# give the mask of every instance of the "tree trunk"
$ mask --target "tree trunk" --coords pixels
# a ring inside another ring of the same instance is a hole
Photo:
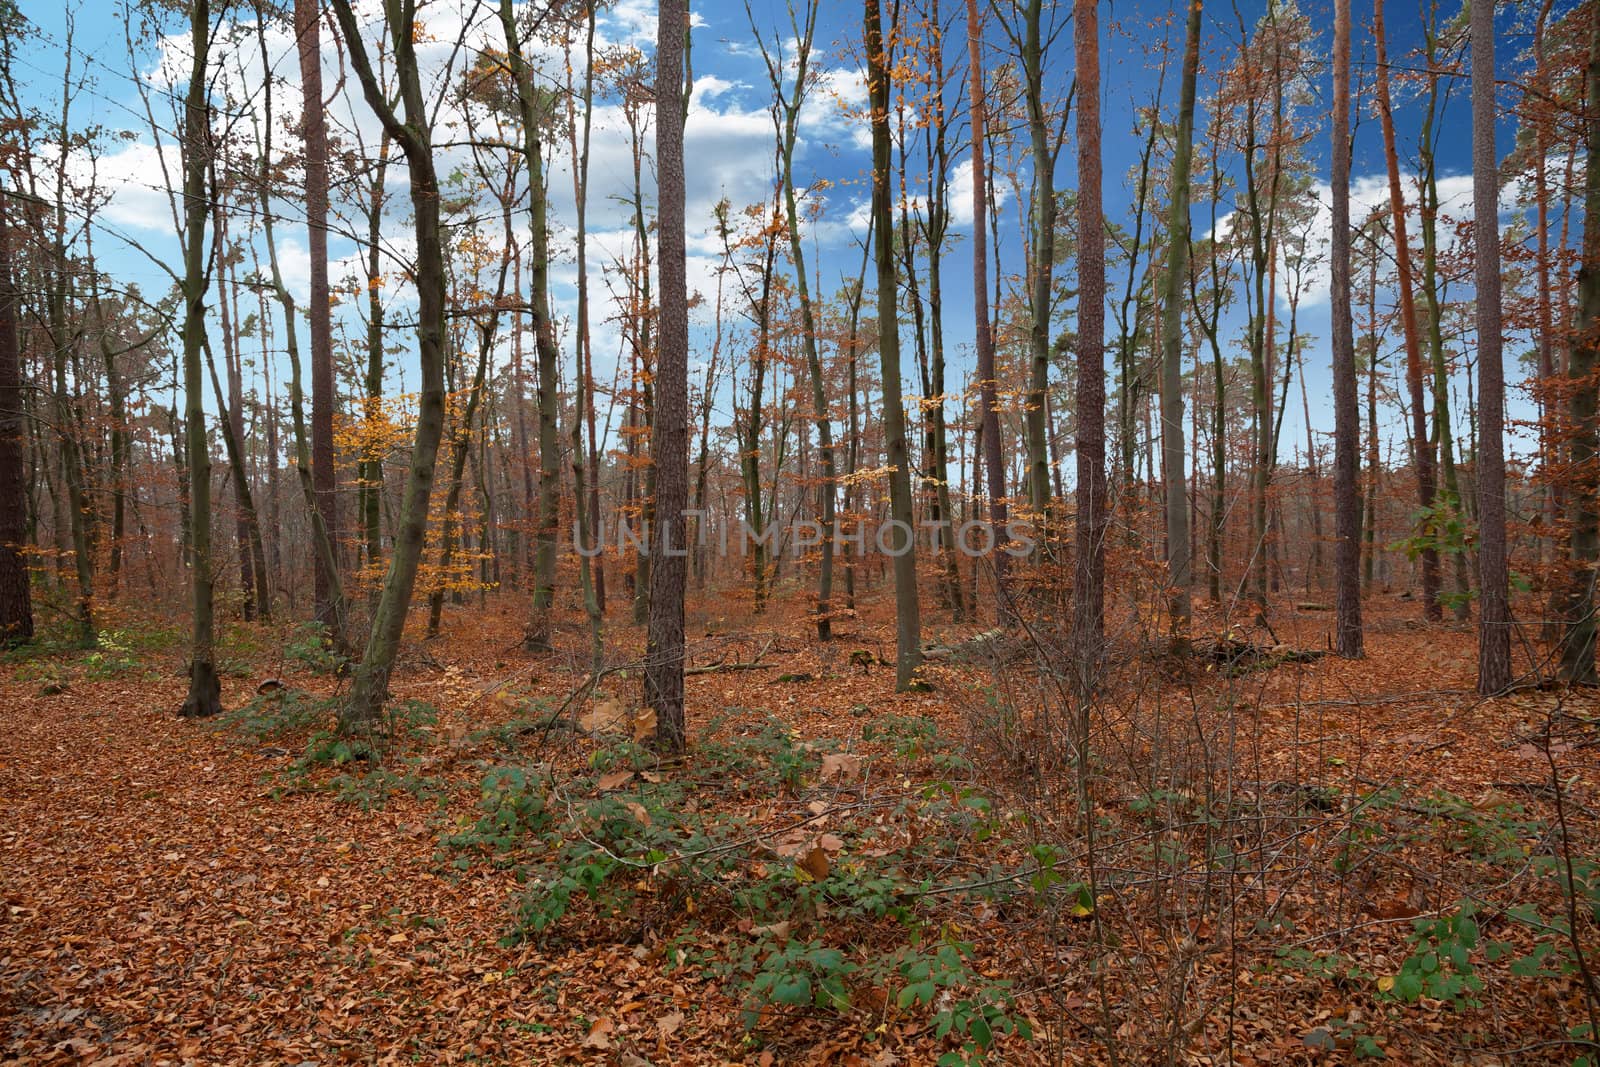
[[[1574,474],[1565,492],[1570,531],[1565,624],[1561,647],[1561,674],[1569,683],[1592,684],[1596,681],[1596,562],[1600,557],[1600,422],[1597,418],[1600,396],[1595,374],[1600,364],[1600,20],[1593,20],[1586,80],[1584,204],[1585,211],[1578,282],[1578,306],[1570,352],[1566,422],[1570,440],[1569,470]],[[1486,425],[1492,413],[1485,382],[1482,423]],[[1479,477],[1480,494],[1484,493],[1487,469]],[[1482,625],[1488,624],[1485,605]],[[1480,374],[1483,356],[1480,339]],[[1484,681],[1480,664],[1480,689]],[[1480,568],[1485,566],[1480,550]]]
[[[667,753],[681,753],[685,746],[684,679],[684,599],[686,579],[687,436],[688,404],[688,305],[685,232],[684,123],[687,107],[683,55],[689,24],[686,0],[662,0],[659,6],[656,95],[660,308],[655,393],[656,416],[652,444],[655,463],[656,521],[651,538],[651,586],[643,703],[655,711],[658,748]]]
[[[333,433],[334,411],[337,401],[333,359],[328,274],[327,225],[329,190],[327,130],[324,112],[319,28],[322,6],[315,0],[294,0],[294,18],[302,92],[302,133],[305,151],[305,197],[309,251],[309,295],[307,312],[311,345],[312,408],[311,429],[312,473],[317,502],[338,562],[339,523]],[[334,601],[335,578],[319,555],[315,564],[316,618],[332,629],[338,609]]]
[[[0,193],[0,647],[10,647],[31,641],[34,635],[29,572],[24,554],[27,535],[26,475],[25,470],[27,428],[23,406],[21,358],[18,328],[19,293],[15,282],[4,195]]]
[[[1182,287],[1188,274],[1190,246],[1190,190],[1194,116],[1203,0],[1189,0],[1177,130],[1172,167],[1168,227],[1169,248],[1162,300],[1162,357],[1161,420],[1169,584],[1168,612],[1175,652],[1187,652],[1191,611],[1190,596],[1191,572],[1189,514],[1185,490],[1186,482],[1182,382]]]
[[[988,266],[988,183],[985,147],[987,106],[982,59],[983,28],[977,0],[966,0],[969,62],[969,104],[972,151],[973,208],[972,247],[974,296],[973,305],[977,374],[979,380],[982,465],[986,472],[990,522],[994,536],[994,547],[989,553],[995,582],[996,621],[1009,626],[1016,618],[1007,574],[1008,554],[1006,482],[1000,430],[1000,418],[994,336],[991,328],[987,288]]]
[[[871,208],[875,237],[878,324],[884,435],[888,454],[891,539],[887,542],[892,553],[896,600],[897,641],[896,674],[897,690],[907,691],[917,684],[916,673],[921,664],[920,626],[910,469],[901,386],[897,288],[889,180],[891,163],[888,115],[891,89],[887,45],[883,33],[880,0],[865,0],[865,37],[871,122],[873,169]]]
[[[1085,715],[1097,681],[1104,642],[1104,542],[1107,524],[1105,452],[1104,307],[1105,297],[1104,220],[1101,187],[1099,36],[1097,0],[1076,0],[1074,33],[1077,77],[1079,296],[1076,409],[1077,424],[1076,559],[1071,638],[1075,693]],[[1087,752],[1080,752],[1080,762],[1086,765]]]
[[[1333,60],[1332,189],[1331,298],[1335,424],[1334,486],[1335,507],[1335,538],[1336,646],[1339,656],[1355,659],[1363,654],[1360,574],[1359,417],[1352,314],[1349,197],[1351,158],[1350,117],[1350,71],[1351,23],[1350,0],[1336,0]]]
[[[1480,408],[1476,472],[1479,525],[1479,573],[1480,603],[1478,692],[1488,694],[1503,692],[1511,684],[1511,619],[1509,606],[1503,425],[1504,409],[1500,260],[1494,66],[1494,3],[1475,3],[1470,14],[1476,314]],[[1587,208],[1600,207],[1600,186],[1596,186],[1592,154],[1586,186]],[[1600,61],[1592,47],[1590,85],[1595,83],[1594,65]],[[1600,149],[1591,118],[1590,149]]]
[[[425,536],[436,459],[444,422],[445,276],[440,221],[440,194],[432,155],[428,108],[423,98],[415,49],[415,10],[409,8],[403,21],[388,24],[393,61],[404,112],[404,121],[390,107],[369,60],[349,0],[332,0],[348,52],[369,106],[404,152],[410,172],[416,246],[417,335],[420,382],[417,425],[400,518],[383,590],[376,608],[364,658],[356,670],[351,692],[340,714],[340,728],[346,733],[368,731],[376,726],[385,700],[415,582]]]
[[[204,302],[209,280],[204,240],[209,216],[207,180],[210,135],[207,92],[210,22],[210,0],[193,0],[191,11],[192,66],[186,95],[184,130],[184,279],[182,289],[186,307],[182,332],[187,467],[190,475],[192,622],[188,693],[179,714],[185,717],[208,717],[221,712],[220,679],[215,665],[211,525],[210,459],[203,406],[202,351],[205,339]]]
[[[1409,245],[1406,233],[1406,216],[1395,140],[1384,22],[1384,0],[1374,0],[1374,31],[1377,63],[1376,92],[1387,168],[1401,316],[1406,348],[1406,377],[1412,412],[1412,456],[1416,474],[1419,506],[1424,515],[1432,513],[1435,494],[1433,456],[1427,433],[1424,409],[1419,328],[1416,316]],[[1422,591],[1425,618],[1440,618],[1438,550],[1430,543],[1424,543],[1421,549]]]

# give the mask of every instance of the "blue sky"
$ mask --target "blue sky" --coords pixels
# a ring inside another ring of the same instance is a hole
[[[145,40],[128,57],[120,1],[84,0],[76,8],[74,64],[91,77],[76,107],[75,124],[99,124],[122,136],[108,140],[97,171],[110,196],[95,243],[105,270],[154,294],[166,290],[167,278],[123,239],[130,238],[171,263],[178,260],[157,149],[135,90],[133,67],[154,94],[158,124],[172,122],[162,94],[182,88],[186,27],[173,21],[168,41]],[[711,227],[711,206],[725,196],[737,209],[769,198],[774,175],[770,88],[742,3],[696,3],[693,60],[698,85],[687,127],[691,286],[711,298],[719,249]],[[810,230],[809,264],[828,293],[859,268],[867,162],[865,123],[844,108],[865,101],[859,68],[859,6],[822,0],[815,64],[824,70],[824,84],[812,93],[797,160],[798,180],[827,179],[819,222]],[[1140,142],[1136,116],[1152,100],[1164,38],[1172,50],[1162,106],[1169,115],[1176,103],[1181,23],[1166,0],[1102,6],[1105,209],[1112,222],[1128,222]],[[596,110],[590,198],[592,292],[605,299],[599,271],[607,257],[624,254],[631,239],[628,210],[615,198],[631,189],[631,157],[619,107],[609,100]],[[958,115],[952,150],[956,239],[947,254],[944,316],[956,384],[970,361],[971,320],[965,130],[964,115]],[[39,32],[18,51],[18,72],[31,102],[53,110],[65,57],[66,17],[60,4],[22,0],[22,10]],[[1331,4],[1307,0],[1302,8],[1318,35],[1311,49],[1323,67],[1306,87],[1311,97],[1296,119],[1311,135],[1306,151],[1325,191]],[[1451,97],[1437,154],[1446,215],[1470,215],[1466,88],[1464,80]],[[1239,15],[1251,26],[1265,8],[1255,0],[1236,8],[1211,1],[1207,15],[1200,103],[1204,110],[1216,69],[1232,60],[1239,47]],[[1325,431],[1332,419],[1316,400],[1328,394],[1326,289],[1314,281],[1301,309],[1301,329],[1318,338],[1306,356],[1314,425]],[[1378,123],[1362,108],[1355,143],[1352,217],[1386,198]],[[652,49],[655,7],[641,0],[621,0],[601,16],[601,44]],[[276,91],[279,148],[291,141],[285,123],[298,108],[297,71],[287,30],[277,25],[269,36],[273,68],[287,82]],[[440,64],[470,2],[436,0],[423,8],[424,23],[436,40],[422,49],[424,63]],[[253,30],[219,51],[230,82],[255,106],[260,73]],[[956,108],[966,64],[964,6],[941,0],[951,81],[946,100]],[[1402,63],[1422,38],[1418,4],[1391,0],[1388,16],[1391,59]],[[376,124],[354,90],[354,77],[328,110],[334,127],[348,139],[358,128],[373,145]],[[557,151],[549,178],[563,249],[569,249],[573,213],[567,152]],[[286,278],[303,300],[307,274],[305,233],[290,220],[279,227]],[[392,209],[384,234],[398,263],[409,246],[404,170],[391,169]],[[1071,81],[1071,26],[1066,27],[1047,59],[1048,94],[1061,95]],[[1020,266],[1018,200],[1004,201],[999,258],[1008,270]],[[1403,89],[1396,113],[1404,168],[1413,170],[1418,109]],[[1357,0],[1355,57],[1360,82],[1371,84],[1370,7]],[[1527,37],[1512,32],[1519,15],[1502,11],[1501,77],[1512,74]],[[753,0],[754,18],[771,34],[789,35],[785,5]],[[596,353],[603,378],[619,347],[615,329],[597,313]],[[1011,0],[997,0],[991,13],[986,62],[991,69],[1005,60],[1010,45],[992,25]],[[1304,436],[1295,389],[1283,427],[1283,461]],[[558,307],[572,308],[574,271],[569,255],[554,270]],[[335,278],[361,254],[354,241],[336,238],[330,248]],[[1055,174],[1058,186],[1076,186],[1070,136]],[[468,41],[498,42],[498,27],[484,10]],[[325,83],[338,83],[337,53],[324,33]],[[1507,118],[1498,137],[1502,154],[1510,148],[1514,126]],[[1124,275],[1113,260],[1109,286],[1120,293]],[[561,55],[546,55],[550,77],[560,78]],[[1231,337],[1243,328],[1237,313],[1222,324]],[[1197,233],[1205,233],[1208,212],[1202,205],[1195,214]],[[702,316],[695,342],[703,350],[708,340]],[[233,16],[248,23],[252,9],[240,5]],[[297,207],[281,198],[277,209],[292,216]],[[1393,407],[1382,416],[1391,428],[1399,423]],[[1152,192],[1157,211],[1167,195],[1160,187]],[[1196,135],[1203,139],[1207,120],[1202,109]],[[177,160],[170,138],[165,139],[169,164]],[[1065,20],[1066,8],[1046,19]],[[392,299],[407,301],[398,285]]]

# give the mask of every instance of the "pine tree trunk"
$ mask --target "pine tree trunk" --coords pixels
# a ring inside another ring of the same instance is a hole
[[[1506,530],[1501,292],[1494,65],[1495,32],[1493,3],[1475,3],[1470,14],[1476,314],[1480,407],[1476,469],[1479,530],[1479,573],[1480,603],[1478,691],[1487,695],[1504,691],[1511,683],[1511,625]],[[1586,208],[1600,208],[1600,186],[1594,177],[1593,154],[1586,183]],[[1590,86],[1595,82],[1596,49],[1591,48]],[[1591,132],[1590,149],[1600,149],[1600,140]]]
[[[1106,495],[1104,341],[1105,272],[1101,164],[1099,28],[1097,0],[1076,0],[1074,32],[1077,78],[1079,293],[1076,411],[1077,420],[1076,557],[1071,640],[1075,692],[1084,716],[1097,683],[1104,643],[1104,543],[1108,518]],[[1082,751],[1080,763],[1086,763],[1087,753]]]
[[[1334,489],[1335,505],[1335,539],[1336,645],[1339,656],[1355,659],[1363,654],[1360,575],[1359,418],[1352,314],[1349,197],[1351,157],[1350,120],[1350,71],[1351,23],[1350,0],[1336,0],[1333,60],[1332,189],[1331,299],[1335,425]]]

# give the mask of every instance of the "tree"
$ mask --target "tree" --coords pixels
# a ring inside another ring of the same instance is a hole
[[[214,658],[214,595],[211,550],[210,450],[206,430],[201,362],[205,339],[205,296],[210,282],[204,241],[209,217],[207,181],[210,140],[207,76],[210,40],[210,0],[194,0],[190,13],[192,61],[185,98],[183,138],[184,244],[184,275],[181,283],[185,309],[182,329],[186,459],[191,511],[190,559],[191,563],[192,621],[188,693],[179,713],[185,717],[208,717],[221,712],[220,679]]]
[[[1350,0],[1335,0],[1333,71],[1332,174],[1331,300],[1335,429],[1334,491],[1335,503],[1335,531],[1336,643],[1339,656],[1357,659],[1362,653],[1363,639],[1360,591],[1360,502],[1358,491],[1359,418],[1352,314],[1349,197],[1351,158],[1350,117]]]
[[[1504,411],[1500,259],[1494,68],[1494,3],[1483,0],[1470,5],[1473,190],[1476,306],[1479,387],[1478,454],[1479,575],[1480,601],[1478,691],[1487,694],[1503,692],[1511,683],[1510,634],[1503,427]]]
[[[1600,560],[1600,449],[1599,390],[1595,378],[1600,361],[1600,18],[1593,18],[1587,70],[1583,129],[1587,152],[1584,179],[1584,225],[1578,283],[1578,306],[1570,355],[1566,420],[1570,436],[1570,466],[1574,476],[1565,493],[1570,529],[1564,631],[1561,644],[1561,674],[1569,683],[1592,684],[1596,679],[1596,560]],[[1480,652],[1480,690],[1484,682]]]
[[[884,432],[887,454],[890,503],[889,509],[896,606],[896,689],[907,691],[916,684],[916,673],[921,664],[920,623],[909,455],[902,396],[896,271],[890,189],[891,160],[889,127],[890,83],[888,46],[884,38],[880,0],[865,0],[864,24],[872,143],[873,174],[871,204],[876,270],[878,330]]]
[[[823,473],[818,491],[820,523],[823,529],[817,595],[817,631],[819,641],[830,640],[835,538],[836,464],[822,365],[817,342],[818,327],[807,274],[794,179],[794,158],[802,107],[806,98],[818,4],[806,3],[803,16],[797,19],[791,6],[791,28],[795,34],[794,81],[788,95],[784,95],[784,66],[782,53],[771,49],[751,22],[767,66],[775,98],[773,113],[777,128],[781,186],[790,253],[801,317],[801,339],[809,379]]]
[[[995,362],[995,346],[988,301],[988,266],[987,247],[988,183],[985,150],[987,112],[982,59],[982,27],[977,0],[966,0],[969,61],[969,105],[972,149],[973,214],[972,257],[973,261],[975,346],[980,395],[980,427],[982,462],[986,475],[990,522],[996,535],[995,550],[991,552],[996,593],[998,621],[1008,625],[1015,617],[1007,576],[1008,554],[1004,551],[1007,514],[1005,471],[1000,433],[1000,413]]]
[[[404,117],[395,113],[376,77],[349,0],[333,0],[333,7],[365,99],[390,136],[402,148],[410,173],[417,257],[413,274],[418,301],[416,330],[420,376],[417,423],[395,542],[383,588],[375,609],[368,643],[339,719],[345,733],[369,731],[376,723],[388,695],[388,682],[398,651],[423,549],[435,465],[444,422],[445,279],[441,231],[439,184],[432,154],[430,112],[423,97],[416,53],[416,10],[410,3],[390,3],[386,22]]]
[[[1180,104],[1172,167],[1168,227],[1169,250],[1162,299],[1162,337],[1161,427],[1166,506],[1166,534],[1168,549],[1168,613],[1175,646],[1186,648],[1191,611],[1190,596],[1191,574],[1189,512],[1186,492],[1182,381],[1183,329],[1183,286],[1189,274],[1191,174],[1194,118],[1203,0],[1189,0],[1180,92]]]
[[[685,747],[684,679],[684,599],[687,571],[688,431],[688,307],[685,224],[684,127],[688,101],[684,72],[685,40],[689,32],[687,0],[662,0],[659,6],[656,87],[660,324],[655,386],[656,421],[652,441],[655,466],[656,520],[651,539],[649,622],[644,680],[644,702],[656,713],[657,743],[664,752],[679,753]]]
[[[1411,262],[1390,92],[1383,0],[1374,0],[1374,22],[1377,104],[1382,131],[1387,172],[1401,318],[1406,350],[1406,380],[1410,397],[1412,458],[1416,470],[1418,502],[1423,515],[1432,512],[1435,494],[1433,453],[1427,432],[1423,393],[1419,328],[1416,315]],[[1440,618],[1438,552],[1432,543],[1425,541],[1421,549],[1422,593],[1425,618]]]
[[[1080,703],[1086,707],[1097,680],[1104,641],[1104,539],[1108,521],[1105,439],[1104,303],[1106,294],[1100,141],[1098,0],[1075,0],[1075,46],[1078,102],[1077,131],[1079,259],[1078,264],[1079,295],[1076,410],[1077,423],[1076,554],[1071,643],[1076,691]]]
[[[294,0],[294,19],[302,94],[302,131],[305,153],[305,199],[310,263],[308,317],[311,345],[312,406],[311,428],[312,474],[318,507],[336,550],[339,534],[337,483],[334,461],[333,418],[337,400],[334,372],[327,244],[329,193],[327,126],[322,97],[320,34],[321,5],[318,0]],[[333,600],[336,582],[319,555],[314,568],[317,619],[337,633],[335,622],[342,610]]]
[[[23,381],[18,330],[18,311],[21,300],[13,275],[13,254],[6,215],[10,198],[0,192],[0,648],[29,642],[34,634],[29,573],[23,551],[27,537],[26,472],[27,430],[22,393]]]

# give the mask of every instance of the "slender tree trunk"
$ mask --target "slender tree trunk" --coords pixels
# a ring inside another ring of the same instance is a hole
[[[188,692],[179,714],[185,717],[208,717],[221,712],[220,679],[215,665],[211,525],[210,459],[203,406],[202,351],[205,339],[204,301],[209,279],[204,239],[209,216],[207,180],[210,141],[207,91],[210,36],[210,0],[192,0],[191,13],[192,63],[185,103],[183,177],[184,203],[184,322],[182,330],[186,457],[190,476],[192,623]]]
[[[1171,173],[1171,196],[1167,231],[1169,244],[1162,302],[1162,359],[1161,420],[1169,584],[1168,612],[1175,652],[1187,653],[1191,609],[1190,598],[1191,572],[1189,514],[1185,491],[1186,482],[1182,382],[1183,331],[1182,326],[1182,288],[1189,271],[1190,235],[1190,190],[1194,116],[1203,0],[1189,0],[1180,92],[1179,114]]]
[[[20,296],[14,279],[13,256],[6,216],[9,207],[4,194],[0,192],[0,647],[10,647],[31,641],[34,635],[29,572],[24,554],[27,536],[26,463],[27,424],[23,405],[23,381],[18,326]]]
[[[1383,0],[1374,0],[1374,30],[1377,64],[1376,91],[1388,178],[1400,307],[1406,350],[1406,379],[1411,401],[1412,431],[1412,457],[1416,473],[1419,507],[1425,515],[1432,512],[1435,492],[1433,456],[1427,433],[1422,380],[1420,337],[1415,308],[1410,251],[1406,231],[1406,217],[1395,138],[1387,56]],[[1438,619],[1441,614],[1438,598],[1440,580],[1437,548],[1426,542],[1421,549],[1422,591],[1425,618]]]
[[[969,61],[969,104],[972,151],[973,209],[972,246],[974,295],[973,300],[977,373],[979,379],[982,464],[986,471],[990,522],[994,536],[994,548],[989,552],[995,583],[997,621],[1002,625],[1014,624],[1015,614],[1008,577],[1006,482],[1000,430],[1000,418],[994,336],[991,327],[987,288],[988,266],[987,246],[988,188],[986,150],[987,105],[982,58],[983,25],[977,0],[966,0]]]
[[[865,37],[872,138],[873,174],[871,207],[875,237],[878,323],[884,434],[888,456],[891,536],[887,542],[893,556],[897,628],[896,688],[904,692],[917,684],[916,673],[921,664],[920,622],[909,454],[902,397],[897,289],[889,181],[891,162],[888,117],[891,90],[889,57],[883,30],[880,0],[865,0]]]
[[[272,156],[272,83],[269,78],[263,85],[263,108],[267,121],[262,124],[263,136],[260,154],[260,172],[257,187],[272,287],[284,312],[284,332],[285,348],[291,369],[290,400],[297,473],[312,529],[314,555],[331,581],[331,621],[325,624],[335,649],[344,652],[350,650],[345,600],[332,537],[315,494],[311,448],[305,419],[302,368],[299,352],[294,299],[283,281],[276,250],[269,169]],[[257,7],[257,38],[259,53],[264,67],[269,66],[264,19]]]
[[[656,94],[660,308],[655,394],[656,414],[652,444],[656,473],[656,520],[651,538],[650,605],[643,702],[656,713],[657,745],[663,752],[681,753],[685,746],[684,672],[684,603],[687,552],[685,510],[687,506],[688,334],[685,226],[684,127],[687,97],[684,81],[684,45],[690,28],[686,0],[662,0],[659,6]]]
[[[1498,197],[1498,164],[1495,129],[1496,113],[1494,61],[1495,33],[1493,3],[1476,3],[1470,13],[1476,313],[1480,407],[1476,472],[1480,536],[1478,553],[1480,604],[1478,691],[1487,694],[1503,692],[1511,683],[1509,583],[1506,532],[1505,466],[1503,437],[1504,397]],[[1591,132],[1590,149],[1600,149],[1600,140]],[[1586,183],[1586,193],[1599,188],[1591,177]],[[1589,199],[1586,207],[1600,207],[1600,199]],[[1591,58],[1591,85],[1594,66],[1600,59]]]
[[[1339,656],[1358,659],[1363,653],[1360,576],[1359,419],[1351,298],[1351,267],[1349,197],[1351,158],[1350,119],[1350,69],[1351,23],[1350,0],[1336,0],[1333,59],[1332,190],[1332,325],[1335,425],[1334,489],[1335,505],[1335,539],[1336,646]]]
[[[340,726],[345,733],[370,731],[375,726],[388,695],[388,684],[398,651],[421,557],[437,455],[444,422],[445,277],[440,219],[439,187],[432,155],[428,110],[423,97],[415,49],[415,10],[408,8],[401,20],[388,22],[393,61],[403,107],[403,120],[390,108],[367,55],[350,0],[332,0],[350,58],[368,104],[406,156],[410,174],[416,244],[417,335],[420,382],[417,424],[401,514],[382,594],[375,610],[365,656],[356,670],[351,692],[341,712]]]
[[[1600,368],[1600,20],[1593,20],[1586,78],[1585,122],[1584,221],[1578,282],[1578,304],[1569,359],[1566,425],[1569,435],[1571,482],[1565,492],[1570,529],[1565,626],[1561,644],[1561,674],[1569,683],[1592,684],[1596,681],[1596,562],[1600,557],[1600,421],[1597,417],[1600,400],[1597,372]],[[1492,414],[1485,380],[1482,423],[1487,424]],[[1484,493],[1487,469],[1479,475],[1480,494]],[[1483,343],[1480,338],[1480,375],[1482,371]],[[1480,658],[1480,690],[1485,682]],[[1487,626],[1487,605],[1481,616]]]
[[[1105,463],[1104,303],[1105,299],[1104,220],[1101,189],[1099,20],[1097,0],[1076,0],[1074,33],[1077,77],[1079,296],[1076,410],[1077,421],[1076,556],[1071,642],[1076,695],[1084,716],[1097,682],[1104,643],[1104,543],[1108,517]],[[1079,761],[1086,764],[1086,751]]]
[[[1050,142],[1049,119],[1043,107],[1043,44],[1041,38],[1041,0],[1028,0],[1024,8],[1023,80],[1032,152],[1032,219],[1029,303],[1029,348],[1031,360],[1026,413],[1029,502],[1036,522],[1046,526],[1051,499],[1047,392],[1049,387],[1050,315],[1055,248],[1056,207],[1054,177],[1055,149]]]
[[[340,531],[333,433],[334,412],[337,402],[333,357],[328,274],[327,226],[329,189],[327,132],[324,112],[320,44],[321,5],[315,0],[294,0],[294,19],[303,98],[302,129],[305,151],[305,197],[310,264],[308,318],[311,346],[312,404],[311,434],[312,472],[317,501],[337,562]],[[314,565],[317,619],[332,629],[340,607],[334,601],[335,578],[319,555]]]

